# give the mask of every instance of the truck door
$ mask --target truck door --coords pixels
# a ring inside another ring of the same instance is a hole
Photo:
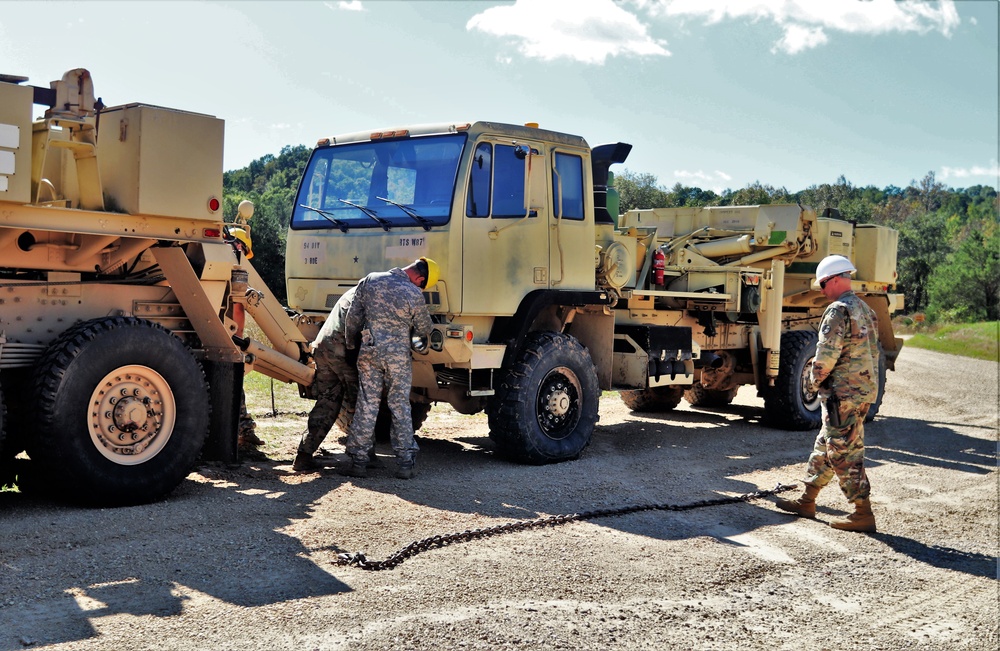
[[[462,314],[513,315],[523,296],[532,291],[550,287],[549,256],[549,212],[546,201],[539,199],[547,194],[544,156],[542,144],[485,139],[476,145],[467,188],[463,235],[463,283]],[[532,196],[525,200],[527,178],[533,179],[529,191]]]
[[[552,196],[550,243],[550,286],[563,290],[593,290],[595,285],[595,268],[593,255],[595,236],[592,203],[593,193],[590,178],[584,171],[589,164],[580,151],[556,149],[551,152],[552,160],[550,177]]]

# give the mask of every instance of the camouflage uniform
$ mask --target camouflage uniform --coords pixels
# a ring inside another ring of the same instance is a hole
[[[375,423],[385,386],[387,404],[392,416],[391,443],[400,464],[412,463],[418,447],[414,439],[409,396],[412,383],[412,357],[410,347],[411,334],[428,336],[433,326],[421,290],[411,282],[406,272],[398,267],[388,271],[369,274],[358,285],[355,299],[347,316],[345,330],[349,347],[360,341],[358,360],[359,392],[354,416],[349,430],[346,451],[356,464],[366,464],[373,441]]]
[[[810,374],[811,388],[821,394],[823,425],[817,437],[808,462],[806,484],[822,489],[836,475],[847,499],[852,502],[869,497],[870,487],[864,468],[864,420],[870,406],[878,396],[878,367],[877,319],[873,311],[849,289],[827,307],[821,322],[816,354]],[[839,406],[839,414],[831,414],[830,409]]]
[[[263,445],[264,441],[255,434],[256,422],[249,413],[246,406],[245,390],[241,395],[240,411],[238,425],[238,447],[245,451],[249,451]]]
[[[308,417],[308,427],[299,444],[298,453],[310,455],[315,453],[336,421],[340,411],[346,384],[356,384],[358,380],[356,368],[346,360],[345,333],[346,316],[351,306],[356,288],[352,287],[340,297],[324,324],[312,346],[316,369],[313,386],[317,396],[317,400]]]

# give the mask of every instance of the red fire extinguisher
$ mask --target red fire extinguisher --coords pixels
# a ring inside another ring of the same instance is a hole
[[[655,284],[660,286],[664,285],[665,255],[661,249],[656,249],[653,254],[653,260],[654,282]]]

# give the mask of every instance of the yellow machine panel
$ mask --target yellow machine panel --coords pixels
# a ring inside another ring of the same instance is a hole
[[[30,162],[32,130],[30,121],[33,93],[32,88],[0,83],[0,200],[27,204],[30,200],[31,182],[31,169]]]
[[[111,200],[108,209],[137,214],[179,217],[220,221],[221,216],[224,122],[211,116],[146,105],[132,104],[104,110],[100,117],[98,145],[101,152],[100,169],[105,193]],[[210,208],[212,198],[219,202],[214,211]]]
[[[899,232],[887,227],[870,224],[864,224],[856,226],[855,235],[855,264],[858,278],[874,282],[895,285],[897,280],[896,275],[897,251]]]

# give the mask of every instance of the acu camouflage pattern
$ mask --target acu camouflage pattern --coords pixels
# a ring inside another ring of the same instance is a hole
[[[355,299],[347,316],[345,333],[349,347],[359,342],[358,368],[359,390],[355,413],[349,430],[346,451],[356,464],[366,463],[373,443],[374,427],[384,389],[387,405],[392,415],[391,436],[392,446],[401,465],[411,463],[418,448],[414,436],[409,397],[412,384],[412,357],[410,347],[411,335],[428,336],[432,328],[432,322],[421,290],[412,283],[404,270],[395,268],[389,271],[369,274],[357,286]]]
[[[313,385],[317,398],[316,403],[310,412],[308,419],[308,427],[299,444],[298,452],[312,455],[319,447],[336,421],[341,408],[346,385],[358,382],[357,370],[346,360],[345,332],[346,316],[351,306],[356,288],[352,287],[339,298],[312,345],[316,369]]]
[[[864,421],[871,403],[876,400],[878,389],[878,362],[877,321],[874,312],[851,291],[846,291],[826,309],[821,323],[815,359],[810,374],[811,387],[818,390],[822,398],[822,426],[808,461],[806,483],[822,489],[836,476],[847,499],[852,502],[870,497],[870,486],[864,467]],[[830,409],[838,409],[832,419]]]

